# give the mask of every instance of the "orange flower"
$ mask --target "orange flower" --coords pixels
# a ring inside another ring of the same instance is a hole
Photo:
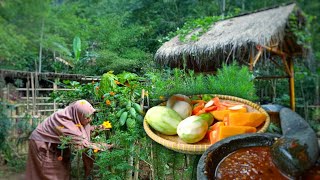
[[[126,80],[125,85],[125,86],[130,87],[129,81],[128,83]]]
[[[79,127],[79,128],[83,126],[79,123],[80,124],[75,124],[75,126]]]
[[[110,100],[106,100],[106,105],[109,105],[107,106],[111,105],[111,101]]]
[[[113,81],[118,85],[120,84],[120,82],[116,80]]]
[[[94,153],[97,153],[99,150],[98,149],[94,149]]]
[[[97,87],[94,89],[99,90],[99,86],[95,86]]]
[[[112,96],[116,95],[115,94],[112,90],[109,94]]]
[[[58,161],[62,161],[63,159],[62,155],[61,157],[60,155],[57,159]]]

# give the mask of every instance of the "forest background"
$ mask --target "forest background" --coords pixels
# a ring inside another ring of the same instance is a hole
[[[124,70],[140,72],[144,68],[152,64],[154,53],[175,31],[189,21],[210,16],[230,15],[229,16],[250,12],[291,2],[287,0],[246,0],[165,0],[119,0],[115,1],[109,0],[16,0],[12,1],[6,0],[0,0],[0,65],[2,69],[9,69],[44,72],[75,73],[90,75],[100,75],[110,70],[117,72]],[[302,10],[313,18],[312,28],[310,28],[311,37],[310,41],[314,50],[315,59],[319,62],[320,41],[319,30],[319,10],[320,2],[316,0],[297,0],[297,4]],[[76,39],[81,41],[76,48],[72,45]]]
[[[4,69],[37,72],[50,72],[99,76],[111,71],[115,74],[125,71],[134,73],[142,76],[160,67],[153,61],[153,56],[158,48],[186,25],[191,22],[201,22],[207,17],[232,16],[281,5],[292,1],[282,0],[166,0],[24,0],[0,0],[0,69]],[[313,69],[309,69],[303,62],[310,62],[303,59],[295,59],[297,105],[302,108],[307,104],[319,105],[319,98],[313,98],[319,89],[320,33],[320,2],[316,0],[298,0],[294,2],[307,14],[310,26],[306,28],[307,34],[300,34],[306,44],[312,48],[312,56],[308,57],[313,63]],[[170,157],[182,157],[153,144],[160,155],[166,155],[167,159],[156,161],[160,168],[155,170],[155,177],[162,177],[167,173],[171,174]],[[162,83],[162,90],[159,85],[154,95],[158,97],[166,88],[165,83],[172,84],[171,74],[176,84],[183,83],[179,77],[185,76],[176,71],[163,75],[159,75],[152,78],[168,77],[168,81]],[[267,99],[273,103],[288,105],[289,100],[286,82],[277,86],[278,99]],[[315,109],[308,117],[312,118],[313,128],[320,133],[320,110]],[[233,95],[254,100],[244,92],[239,92],[239,87],[227,87],[237,93]],[[77,88],[84,92],[93,87],[76,85]],[[203,89],[205,84],[198,80],[194,85]],[[0,138],[6,136],[3,125],[0,131]],[[134,138],[139,139],[142,132],[135,133]],[[257,91],[266,84],[256,84]],[[220,79],[229,79],[230,75],[220,76]],[[105,178],[111,175],[104,172],[100,172]],[[240,74],[238,69],[234,67],[231,71]],[[15,156],[9,153],[12,161]],[[76,94],[68,95],[74,98]],[[145,157],[146,162],[151,162]],[[120,157],[120,153],[114,154]],[[243,77],[247,76],[245,71]],[[123,139],[128,138],[116,136]],[[127,148],[126,153],[131,150]]]

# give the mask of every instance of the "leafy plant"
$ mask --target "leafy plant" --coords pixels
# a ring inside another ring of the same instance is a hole
[[[176,28],[178,29],[174,32],[170,32],[167,37],[163,38],[168,40],[178,35],[180,41],[183,42],[193,41],[197,41],[199,37],[203,34],[208,31],[208,30],[213,24],[214,23],[225,18],[226,17],[220,16],[209,16],[207,17],[189,20],[185,22],[182,28]],[[187,36],[192,32],[194,33],[192,34],[191,34],[189,39],[187,39]]]
[[[10,109],[10,104],[6,103],[5,101],[1,100],[0,103],[1,108],[0,109],[0,150],[4,150],[2,149],[6,148],[6,141],[8,137],[9,131],[11,128],[11,120],[8,116],[8,112],[7,111],[9,106]]]
[[[218,71],[216,75],[208,74],[196,74],[192,71],[189,71],[178,69],[160,71],[156,72],[156,71],[148,73],[147,76],[150,80],[149,83],[151,88],[149,89],[151,98],[156,101],[155,104],[160,102],[156,100],[162,99],[160,97],[168,97],[174,94],[178,93],[187,95],[204,94],[222,94],[235,96],[243,98],[250,100],[257,100],[256,92],[252,76],[249,71],[247,67],[241,67],[234,63],[230,65],[225,65],[220,69]]]
[[[79,61],[80,60],[81,48],[81,41],[79,36],[76,36],[73,40],[73,47],[74,57],[75,61]]]

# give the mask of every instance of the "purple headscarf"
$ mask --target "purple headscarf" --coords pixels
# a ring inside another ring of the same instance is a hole
[[[88,147],[91,145],[90,140],[90,123],[85,126],[81,125],[81,121],[95,112],[95,110],[89,102],[85,100],[78,100],[68,106],[62,110],[58,111],[54,113],[37,126],[37,127],[32,133],[29,139],[46,142],[53,143],[61,143],[60,138],[64,136],[68,136],[72,138],[72,143],[86,147]]]

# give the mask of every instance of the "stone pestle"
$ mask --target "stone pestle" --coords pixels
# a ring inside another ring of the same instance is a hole
[[[281,127],[283,134],[271,147],[271,154],[273,161],[278,168],[285,174],[293,178],[297,177],[310,168],[314,165],[318,158],[319,154],[319,148],[316,134],[310,126],[300,115],[288,108],[281,108],[280,113]]]

